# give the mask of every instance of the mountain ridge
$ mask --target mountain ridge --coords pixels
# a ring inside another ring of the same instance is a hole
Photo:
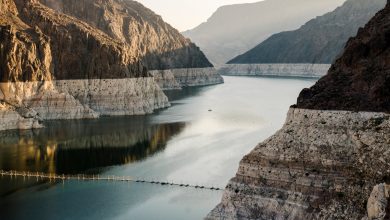
[[[296,0],[292,1],[280,0],[275,1],[267,0],[260,2],[223,6],[218,9],[207,21],[189,31],[183,32],[184,35],[189,38],[197,44],[211,61],[218,65],[226,63],[229,60],[255,46],[259,42],[264,39],[275,33],[286,30],[293,30],[312,18],[332,10],[336,7],[342,4],[343,0],[321,1]]]
[[[333,11],[317,17],[309,21],[296,30],[283,32],[273,35],[250,50],[243,54],[236,57],[228,62],[228,64],[235,64],[239,63],[243,64],[256,63],[314,63],[325,64],[332,63],[342,51],[348,39],[356,34],[359,28],[365,24],[381,9],[385,6],[387,0],[375,0],[371,1],[359,0],[347,0],[344,4]]]

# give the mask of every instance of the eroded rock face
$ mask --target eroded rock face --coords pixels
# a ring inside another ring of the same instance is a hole
[[[367,212],[368,216],[367,216],[369,220],[380,220],[389,219],[390,217],[389,208],[389,202],[390,194],[389,196],[390,185],[385,184],[381,183],[383,184],[376,185],[373,190],[368,200],[367,205]]]
[[[225,191],[222,201],[209,215],[208,219],[362,219],[366,214],[366,203],[374,186],[385,179],[390,175],[390,166],[387,162],[390,158],[390,151],[388,147],[390,143],[390,115],[383,113],[336,111],[328,111],[297,109],[292,108],[289,112],[286,122],[282,129],[273,136],[259,145],[241,161],[238,173],[229,183]]]
[[[208,215],[208,219],[381,219],[388,219],[388,200],[389,194],[387,185],[390,177],[390,129],[389,100],[390,96],[389,83],[389,49],[390,5],[388,0],[386,8],[377,14],[356,37],[350,40],[344,53],[331,68],[328,74],[310,89],[304,90],[299,97],[297,107],[290,108],[285,125],[276,134],[257,146],[252,152],[243,158],[236,176],[228,184],[221,203]]]
[[[8,105],[0,102],[0,119],[1,117],[0,126],[0,131],[7,130],[13,130],[17,129],[24,130],[42,128],[42,126],[39,122],[39,118],[35,115],[31,117],[27,118],[22,117],[13,106]]]
[[[159,86],[157,85],[152,77],[148,77],[146,78],[111,79],[79,80],[65,80],[55,81],[56,89],[61,92],[68,93],[77,100],[84,106],[87,106],[101,115],[109,116],[132,115],[141,115],[153,113],[155,109],[165,108],[170,106],[168,99]]]
[[[303,90],[299,96],[297,106],[300,108],[338,110],[365,111],[390,112],[390,42],[389,38],[390,34],[390,6],[389,2],[385,9],[378,13],[364,28],[360,29],[356,37],[349,40],[344,53],[332,66],[327,75],[323,78],[311,88]]]
[[[0,4],[0,82],[4,82],[51,80],[52,76],[50,71],[52,59],[51,54],[51,50],[48,38],[37,28],[31,28],[19,19],[18,12],[13,0],[2,0]]]
[[[60,12],[77,18],[83,21],[105,33],[112,38],[127,44],[131,52],[141,59],[148,69],[153,70],[161,70],[177,68],[197,68],[212,67],[212,65],[198,47],[189,40],[183,37],[178,31],[162,20],[162,18],[136,1],[108,0],[39,0],[44,4]]]
[[[1,121],[0,130],[41,128],[41,120],[96,118],[102,115],[128,115],[152,113],[154,109],[163,108],[169,106],[167,98],[151,76],[147,72],[136,52],[131,50],[128,45],[115,39],[85,23],[74,18],[57,12],[44,6],[36,0],[1,0],[0,5],[0,65],[0,115]]]
[[[33,0],[15,0],[21,19],[31,27],[38,27],[45,35],[49,37],[51,45],[51,51],[53,59],[53,69],[52,73],[57,80],[68,79],[99,79],[106,78],[110,79],[117,78],[142,77],[147,76],[147,71],[138,58],[136,52],[131,50],[124,44],[111,38],[104,33],[79,20],[54,11],[44,6],[37,1]]]

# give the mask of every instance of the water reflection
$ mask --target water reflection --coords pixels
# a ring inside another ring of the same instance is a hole
[[[297,96],[301,90],[314,84],[314,80],[230,77],[225,77],[225,84],[216,86],[184,90],[169,95],[173,106],[147,117],[101,119],[97,121],[51,122],[46,129],[33,133],[16,134],[0,134],[0,167],[4,168],[24,170],[53,170],[53,172],[74,172],[86,169],[90,172],[101,172],[106,175],[128,176],[159,180],[205,185],[223,186],[234,176],[241,158],[262,140],[273,134],[283,123],[289,106],[296,101]],[[93,182],[64,181],[58,184],[50,183],[37,183],[35,179],[19,179],[0,178],[0,219],[167,219],[174,220],[189,219],[202,219],[221,199],[221,193],[197,190],[133,183]],[[129,163],[118,167],[110,165]],[[98,167],[111,166],[102,170]]]
[[[0,169],[7,170],[11,170],[52,173],[62,174],[93,173],[99,172],[99,168],[136,162],[144,159],[165,149],[167,142],[174,136],[184,129],[186,123],[154,124],[149,123],[148,117],[129,117],[127,118],[109,118],[97,120],[75,121],[54,121],[47,124],[45,129],[34,131],[25,131],[21,132],[15,131],[4,132],[0,133]]]

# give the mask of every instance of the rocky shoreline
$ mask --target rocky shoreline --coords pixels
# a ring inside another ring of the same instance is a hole
[[[101,116],[141,115],[152,113],[154,110],[170,106],[168,99],[162,89],[174,89],[183,87],[222,83],[223,79],[216,72],[201,50],[158,16],[154,12],[135,1],[110,0],[106,1],[96,0],[69,1],[63,0],[0,0],[0,130],[40,128],[42,120],[97,118]],[[166,69],[153,75],[147,71],[161,68]]]
[[[207,219],[329,219],[384,220],[390,218],[389,192],[390,174],[390,76],[390,40],[390,0],[388,0],[386,7],[375,15],[364,27],[359,29],[357,36],[349,39],[343,53],[330,68],[326,76],[322,77],[315,85],[302,91],[297,100],[297,104],[291,107],[283,128],[274,135],[257,146],[253,151],[243,158],[236,176],[227,185],[222,201],[207,217]]]
[[[374,187],[378,182],[385,181],[390,174],[389,164],[390,152],[388,148],[390,141],[390,115],[385,113],[311,110],[291,108],[288,114],[285,125],[276,134],[257,146],[252,152],[243,158],[236,176],[231,180],[227,186],[220,204],[208,215],[206,219],[361,219],[367,216],[366,204]]]
[[[289,77],[298,77],[319,78],[325,75],[329,69],[331,65],[329,64],[226,64],[219,68],[218,72],[222,75],[235,76],[266,76]]]
[[[147,77],[143,78],[110,79],[72,80],[64,80],[41,82],[30,82],[0,83],[0,101],[1,107],[0,112],[2,121],[0,124],[0,130],[41,128],[39,122],[43,120],[66,119],[74,119],[97,118],[101,116],[136,115],[150,114],[157,109],[168,107],[170,106],[168,99],[152,77]]]

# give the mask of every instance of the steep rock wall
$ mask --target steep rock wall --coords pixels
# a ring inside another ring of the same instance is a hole
[[[147,72],[147,68],[143,66],[137,52],[131,50],[127,44],[112,38],[103,32],[77,19],[55,11],[46,7],[35,0],[0,0],[0,10],[0,91],[1,117],[0,130],[39,128],[41,120],[95,118],[101,115],[128,115],[152,113],[154,109],[163,108],[169,106],[167,98],[151,76]]]
[[[44,6],[37,1],[33,0],[15,0],[17,6],[22,20],[30,26],[39,28],[45,35],[49,37],[51,44],[51,51],[53,59],[53,69],[52,73],[57,80],[68,79],[83,79],[122,78],[147,76],[146,68],[143,67],[135,52],[130,50],[126,45],[109,37],[104,33],[79,20],[54,11]]]
[[[208,219],[350,219],[381,220],[388,219],[390,215],[388,184],[390,180],[390,125],[389,54],[390,0],[387,6],[375,16],[364,28],[360,29],[356,37],[349,40],[344,53],[332,66],[327,75],[318,81],[312,88],[303,90],[298,99],[298,104],[290,109],[285,125],[273,136],[259,145],[241,161],[238,173],[228,184],[221,203],[209,214]]]
[[[365,27],[360,29],[356,37],[350,39],[347,44],[343,55],[333,64],[326,76],[319,80],[312,88],[303,90],[298,99],[297,106],[301,108],[329,110],[373,111],[386,112],[390,112],[390,42],[389,38],[390,34],[390,6],[389,3],[381,12],[377,13],[369,23]]]
[[[161,17],[157,15],[152,11],[135,1],[105,0],[80,0],[76,1],[72,0],[39,0],[44,4],[60,12],[74,17],[83,21],[105,33],[109,36],[128,45],[130,50],[135,53],[137,57],[141,58],[148,69],[153,70],[161,70],[176,68],[197,68],[212,67],[211,64],[197,46],[183,36],[175,29],[163,21]]]
[[[140,115],[153,113],[154,109],[164,108],[170,106],[168,99],[151,76],[146,78],[109,79],[81,80],[61,80],[55,82],[56,87],[59,91],[71,94],[76,99],[85,105],[102,115],[110,116],[129,115]]]
[[[370,196],[371,191],[376,184],[387,179],[390,174],[390,151],[388,147],[390,143],[390,115],[384,113],[310,110],[292,108],[289,112],[284,127],[273,136],[259,145],[240,162],[240,166],[236,176],[231,180],[226,188],[222,201],[209,215],[207,219],[362,219],[366,214],[366,204]]]

